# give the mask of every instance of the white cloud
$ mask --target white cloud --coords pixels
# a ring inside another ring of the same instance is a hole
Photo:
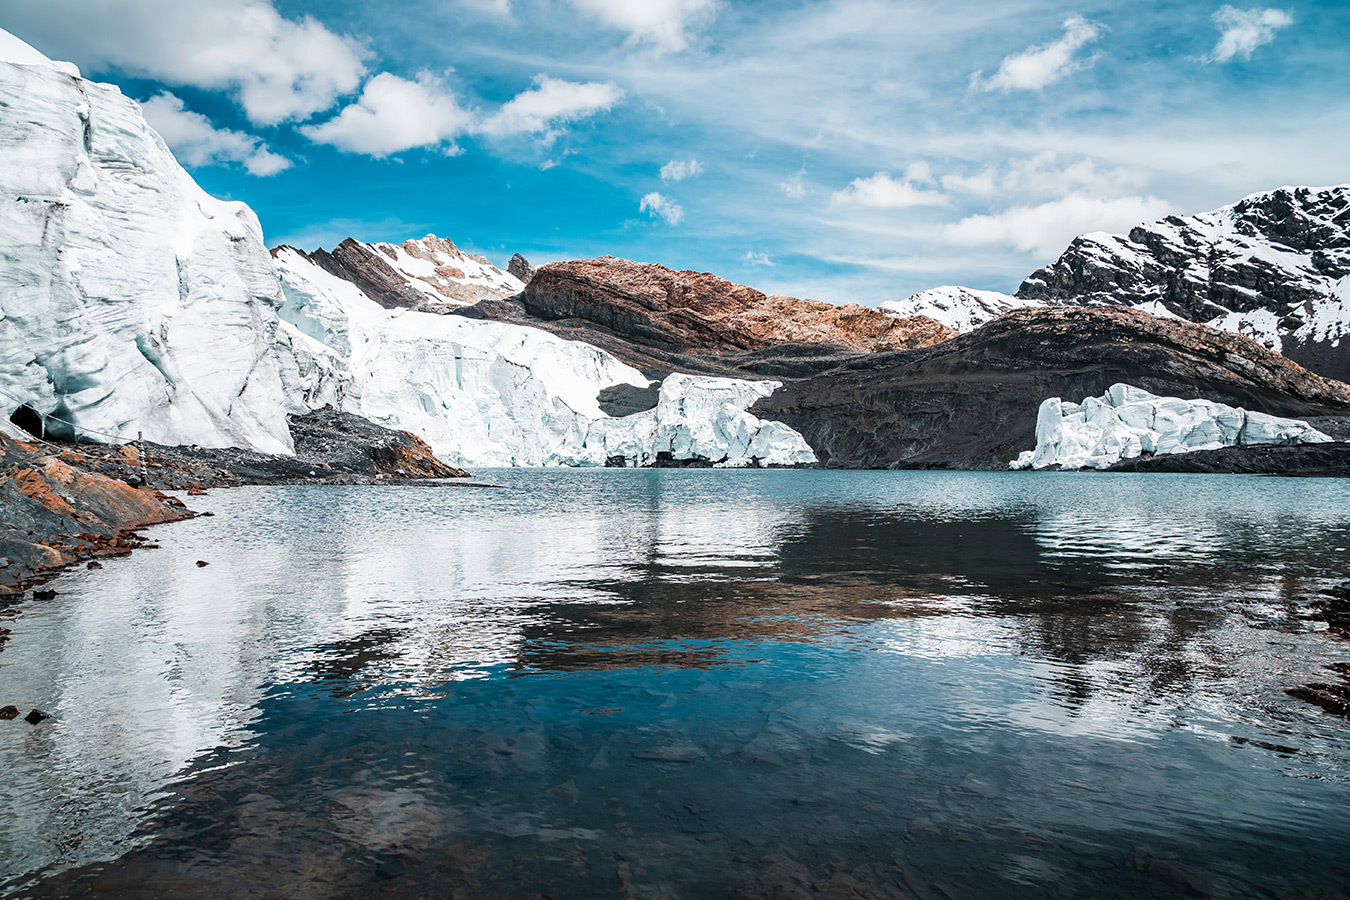
[[[926,164],[920,163],[909,167],[903,178],[896,180],[887,172],[878,172],[867,178],[857,178],[844,189],[835,193],[832,200],[837,203],[851,203],[874,209],[896,209],[920,206],[934,206],[945,205],[949,200],[937,190],[923,190],[919,185],[932,183],[932,177]]]
[[[773,267],[777,265],[767,254],[761,253],[756,253],[752,251],[747,251],[742,261],[754,266]]]
[[[672,199],[657,192],[651,192],[642,197],[640,203],[640,212],[646,212],[654,218],[661,218],[671,225],[677,225],[684,219],[684,209]]]
[[[719,5],[718,0],[570,0],[576,8],[595,17],[603,24],[627,32],[634,42],[649,44],[666,51],[680,51],[688,45],[688,30],[711,20]]]
[[[995,214],[970,216],[946,227],[942,236],[950,243],[965,246],[997,245],[1010,247],[1023,252],[1033,252],[1044,258],[1058,256],[1075,236],[1094,231],[1124,231],[1137,224],[1157,219],[1173,211],[1169,204],[1153,196],[1131,196],[1112,199],[1102,199],[1082,194],[1072,195],[1039,205],[1015,207]]]
[[[188,109],[180,98],[168,92],[162,92],[141,104],[146,119],[171,148],[181,163],[194,167],[223,164],[241,164],[251,175],[270,176],[290,168],[293,161],[271,151],[260,138],[240,131],[216,128],[206,116]]]
[[[945,175],[941,178],[940,182],[944,190],[954,193],[968,194],[983,197],[993,196],[997,189],[995,181],[995,170],[990,166],[973,175],[967,176],[952,174]]]
[[[505,104],[492,116],[482,123],[479,130],[494,136],[517,134],[546,133],[551,137],[554,124],[574,121],[611,108],[624,97],[624,92],[612,83],[589,82],[585,83],[571,82],[541,74],[534,78],[534,87],[519,94]]]
[[[1213,19],[1222,35],[1205,61],[1222,63],[1237,58],[1249,61],[1255,49],[1274,40],[1278,30],[1292,24],[1294,20],[1289,12],[1273,8],[1256,8],[1244,11],[1227,4],[1214,14]]]
[[[779,188],[788,196],[794,199],[802,200],[805,196],[804,178],[806,173],[806,169],[804,166],[797,172],[779,184]]]
[[[659,175],[664,182],[678,182],[690,178],[696,177],[704,172],[704,165],[698,159],[690,159],[686,161],[672,160],[661,167]]]
[[[357,89],[366,72],[367,49],[353,39],[336,34],[311,16],[291,20],[280,15],[269,0],[138,0],[132,3],[83,0],[45,0],[6,8],[6,28],[25,23],[40,36],[51,36],[52,48],[90,70],[112,65],[130,74],[149,77],[166,83],[231,92],[252,122],[269,125],[291,120],[302,120],[333,105],[339,97]]]
[[[1102,27],[1074,14],[1064,22],[1065,35],[1052,43],[1033,46],[1022,52],[1010,55],[1003,60],[997,72],[985,80],[978,71],[971,76],[971,88],[984,91],[1040,90],[1074,72],[1090,67],[1096,61],[1096,56],[1083,59],[1078,57],[1078,52],[1099,37]]]
[[[422,73],[415,82],[382,72],[367,83],[358,101],[346,107],[335,117],[319,124],[301,127],[300,131],[312,141],[379,158],[413,148],[427,148],[447,145],[446,152],[458,152],[452,141],[473,129],[474,113],[462,107],[452,92],[428,73]]]

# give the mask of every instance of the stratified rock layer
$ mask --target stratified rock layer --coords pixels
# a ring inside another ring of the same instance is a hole
[[[1100,395],[1117,382],[1132,384],[1159,395],[1212,400],[1278,416],[1343,415],[1350,410],[1350,386],[1318,376],[1247,338],[1183,322],[1161,319],[1132,309],[1050,307],[1012,311],[974,332],[933,347],[908,352],[861,357],[832,372],[789,384],[750,409],[757,415],[785,423],[800,431],[828,467],[891,467],[1000,468],[1035,441],[1035,417],[1029,412],[1047,397]]]
[[[775,296],[704,273],[673,270],[657,265],[606,257],[550,264],[539,268],[519,298],[527,314],[547,321],[583,320],[637,343],[675,351],[736,352],[793,344],[830,345],[860,352],[904,349],[925,346],[950,338],[954,332],[928,319],[898,319],[856,304],[834,305],[818,301]]]

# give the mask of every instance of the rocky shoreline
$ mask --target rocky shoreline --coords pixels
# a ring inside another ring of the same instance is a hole
[[[102,558],[128,555],[135,549],[154,546],[140,531],[150,525],[183,520],[198,515],[164,491],[202,492],[207,489],[255,484],[382,484],[466,478],[468,473],[439,461],[424,441],[408,433],[387,429],[354,415],[324,409],[288,418],[297,455],[278,456],[231,448],[170,447],[151,443],[116,445],[19,440],[0,434],[0,607],[16,601],[29,589],[71,566],[84,562],[94,569]],[[0,630],[0,649],[7,634]]]

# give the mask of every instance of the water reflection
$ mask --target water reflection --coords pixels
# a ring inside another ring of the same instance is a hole
[[[509,896],[565,876],[578,895],[610,895],[615,880],[642,895],[826,893],[830,879],[883,896],[918,896],[971,867],[952,842],[978,840],[985,879],[1008,893],[1094,883],[1079,857],[1132,872],[1119,883],[1152,894],[1183,864],[1161,857],[1183,821],[1196,854],[1247,846],[1250,835],[1205,821],[1269,822],[1316,847],[1342,833],[1317,818],[1347,801],[1347,728],[1282,692],[1345,654],[1305,613],[1309,594],[1346,573],[1345,482],[1209,478],[809,472],[499,472],[506,489],[242,489],[201,498],[218,516],[158,530],[163,549],[62,580],[58,602],[24,607],[0,662],[1,701],[53,708],[59,718],[39,728],[0,728],[0,854],[13,890],[41,874],[35,892],[100,890],[108,877],[175,894],[227,895],[236,890],[363,893],[372,878],[441,879]],[[1277,864],[1261,884],[1298,886]],[[1180,798],[1185,809],[1170,823],[1155,812]],[[691,859],[709,873],[703,887],[688,884]],[[1228,795],[1234,808],[1214,811],[1204,791]],[[1122,858],[1111,830],[1146,856]],[[1200,882],[1233,884],[1201,866]]]

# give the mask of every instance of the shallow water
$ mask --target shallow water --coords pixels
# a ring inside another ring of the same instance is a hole
[[[26,603],[2,622],[14,631],[0,658],[0,702],[55,712],[42,726],[0,721],[0,894],[28,896],[836,897],[1347,896],[1350,873],[1350,723],[1286,695],[1288,686],[1336,679],[1325,667],[1350,655],[1310,614],[1318,590],[1350,578],[1350,480],[1076,474],[515,470],[483,473],[503,488],[347,487],[244,488],[191,499],[217,516],[153,529],[162,548],[60,578],[56,601]]]

